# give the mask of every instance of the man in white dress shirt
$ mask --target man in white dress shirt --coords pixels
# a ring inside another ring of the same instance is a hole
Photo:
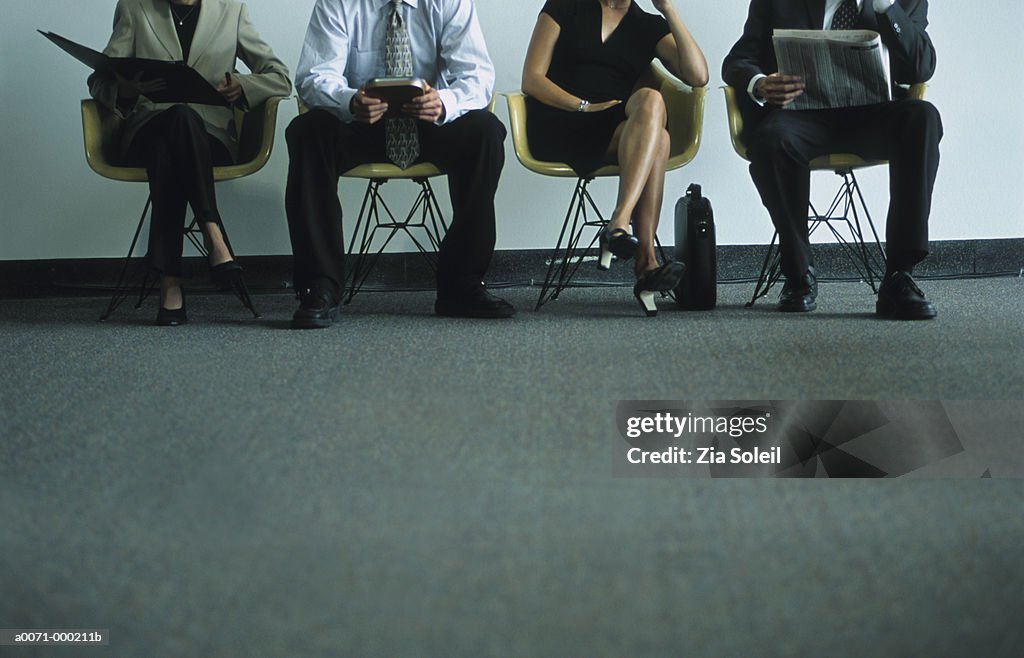
[[[875,313],[891,319],[931,319],[937,312],[911,278],[912,268],[928,254],[928,220],[938,164],[942,125],[937,109],[928,102],[897,97],[894,101],[859,107],[819,110],[779,111],[803,92],[805,82],[794,76],[779,75],[771,37],[774,29],[866,29],[878,32],[889,53],[893,82],[910,84],[928,81],[935,71],[936,53],[927,32],[928,0],[752,0],[743,34],[723,62],[723,78],[730,86],[747,92],[740,95],[740,108],[745,120],[743,139],[748,149],[751,176],[779,234],[782,271],[786,279],[778,309],[789,312],[808,312],[816,308],[817,286],[810,249],[807,218],[809,179],[808,162],[821,155],[837,152],[853,153],[865,158],[889,161],[891,197],[886,227],[887,272],[880,287]]]
[[[296,74],[296,90],[310,111],[296,118],[286,130],[290,161],[286,198],[286,207],[294,258],[294,279],[301,303],[292,320],[293,328],[323,328],[333,324],[346,271],[337,183],[339,174],[363,163],[392,161],[404,168],[415,161],[430,161],[447,174],[453,210],[451,225],[440,246],[435,313],[446,316],[497,318],[512,317],[516,309],[486,291],[482,282],[495,248],[494,198],[504,161],[505,128],[487,109],[493,92],[494,72],[472,0],[316,0]],[[365,94],[363,87],[371,78],[397,75],[424,79],[430,85],[427,93],[402,107],[403,119],[384,118],[388,105]]]

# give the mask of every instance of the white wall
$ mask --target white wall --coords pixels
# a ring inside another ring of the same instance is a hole
[[[41,27],[100,49],[109,36],[114,0],[48,0],[44,2],[4,2],[4,19],[0,26],[0,216],[0,260],[111,257],[123,255],[146,194],[144,185],[111,182],[92,174],[83,160],[78,100],[86,95],[87,70],[34,32]],[[1023,98],[1018,73],[1024,69],[1024,51],[1018,43],[1019,26],[1024,22],[1024,6],[1015,0],[993,0],[975,4],[931,2],[931,32],[939,53],[939,67],[928,96],[942,111],[946,130],[932,221],[932,239],[1024,237],[1024,125],[1019,116]],[[763,243],[770,237],[770,224],[741,161],[729,146],[719,72],[722,59],[741,31],[747,0],[719,0],[703,3],[677,0],[677,6],[705,51],[712,71],[702,150],[693,164],[669,175],[662,237],[671,242],[671,204],[691,180],[701,182],[715,205],[721,244]],[[255,177],[219,186],[221,207],[236,249],[242,254],[290,253],[282,201],[287,161],[282,132],[296,112],[293,103],[282,105],[277,149],[268,167]],[[554,242],[572,183],[535,176],[520,167],[509,144],[507,164],[498,196],[498,249],[549,248]],[[498,73],[498,91],[518,89],[524,50],[542,1],[476,0]],[[313,0],[248,0],[257,27],[290,67],[294,68]],[[883,167],[861,175],[874,214],[883,218],[887,197],[887,176]],[[345,180],[340,185],[347,221],[353,220],[361,188]],[[815,198],[831,196],[834,178],[831,174],[815,174]],[[615,186],[606,180],[595,185],[596,198],[610,208]],[[393,182],[388,189],[389,198],[410,200],[411,185]],[[650,11],[651,0],[639,0]]]

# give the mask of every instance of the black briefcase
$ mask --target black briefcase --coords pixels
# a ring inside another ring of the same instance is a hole
[[[709,310],[715,307],[717,300],[717,262],[715,228],[712,208],[708,199],[702,196],[701,185],[692,183],[688,188],[685,196],[679,199],[675,208],[675,258],[686,265],[685,274],[674,291],[677,302],[684,310]]]

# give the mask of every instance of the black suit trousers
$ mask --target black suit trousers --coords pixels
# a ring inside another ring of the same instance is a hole
[[[183,272],[181,263],[186,208],[190,205],[198,221],[221,224],[214,186],[213,167],[232,164],[232,159],[227,147],[207,132],[199,114],[184,104],[173,106],[149,121],[133,139],[127,154],[128,165],[143,165],[147,169],[152,206],[147,261],[152,268],[163,275],[180,277]]]
[[[297,290],[307,289],[315,281],[330,281],[337,293],[345,282],[345,258],[342,227],[342,209],[337,190],[338,176],[355,166],[373,162],[387,162],[383,121],[372,125],[345,123],[325,110],[313,110],[294,119],[286,132],[290,160],[286,193],[286,209],[294,260],[294,283]],[[490,264],[495,244],[495,222],[494,199],[504,162],[505,128],[491,112],[480,110],[470,112],[449,123],[440,126],[419,122],[420,161],[430,161],[447,175],[453,211],[451,225],[441,244],[438,263],[437,288],[439,296],[458,296],[464,291],[480,284]]]
[[[942,125],[938,111],[929,102],[908,99],[861,107],[807,111],[772,110],[745,132],[751,176],[779,234],[783,274],[789,278],[801,276],[812,262],[808,232],[808,206],[810,182],[809,161],[830,153],[852,153],[868,159],[889,161],[890,199],[885,235],[889,269],[909,270],[928,254],[928,221],[938,164]]]

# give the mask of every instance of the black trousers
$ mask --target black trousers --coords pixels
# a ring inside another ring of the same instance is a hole
[[[286,132],[290,160],[286,193],[286,210],[294,258],[294,281],[297,291],[307,288],[315,281],[328,280],[338,293],[345,282],[345,258],[342,227],[342,210],[337,190],[338,176],[356,166],[372,162],[387,162],[383,121],[372,125],[345,123],[325,110],[314,110],[293,119]],[[419,122],[420,160],[432,162],[447,175],[453,211],[451,225],[440,247],[437,278],[438,296],[457,296],[468,288],[479,285],[489,267],[495,245],[495,222],[494,199],[504,162],[505,128],[492,113],[482,110],[470,112],[450,123],[440,126]]]
[[[186,208],[190,206],[199,221],[221,224],[214,188],[213,167],[231,164],[232,160],[228,147],[207,132],[200,115],[186,105],[176,105],[166,110],[148,122],[133,139],[127,153],[128,164],[145,165],[148,174],[152,208],[147,259],[150,266],[162,275],[180,277],[182,272],[181,262]]]
[[[929,102],[909,99],[855,108],[795,112],[779,110],[771,112],[745,135],[752,178],[778,232],[783,274],[788,278],[801,276],[812,262],[807,221],[810,183],[809,160],[830,153],[852,153],[868,159],[889,160],[890,202],[885,233],[889,269],[909,270],[928,255],[928,220],[938,164],[942,125],[938,111]]]

